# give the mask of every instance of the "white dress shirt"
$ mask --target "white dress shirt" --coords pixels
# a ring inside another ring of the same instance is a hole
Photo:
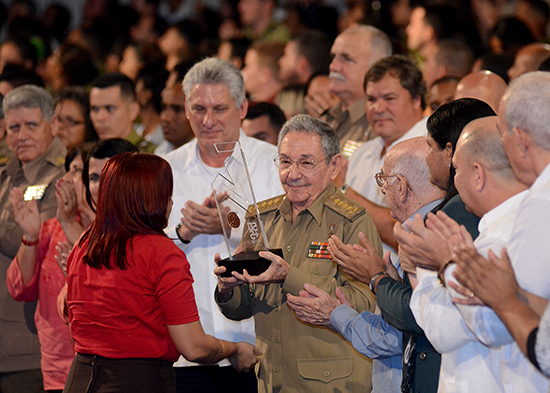
[[[541,379],[539,373],[531,366],[526,358],[514,358],[518,362],[523,362],[520,373],[511,372],[505,363],[512,353],[519,349],[513,342],[503,347],[498,346],[488,347],[482,343],[475,330],[470,330],[464,313],[471,315],[478,309],[490,310],[486,307],[456,306],[452,303],[452,296],[459,296],[456,292],[441,286],[436,273],[422,269],[417,269],[418,284],[411,298],[411,309],[418,324],[422,327],[431,343],[442,355],[442,359],[438,392],[527,392],[546,391],[547,387],[544,383],[539,387],[536,381]],[[510,198],[484,215],[479,224],[479,235],[474,244],[480,253],[486,257],[490,248],[498,254],[509,241],[513,228],[513,223],[523,201],[527,195],[527,190]],[[445,271],[445,281],[456,281],[452,275],[456,266],[452,265]],[[513,373],[514,377],[509,377]]]
[[[166,232],[186,254],[194,280],[193,288],[202,326],[205,332],[218,338],[233,341],[246,341],[255,345],[255,334],[253,318],[242,321],[230,321],[223,316],[214,300],[214,291],[217,285],[217,278],[213,273],[215,266],[214,255],[219,252],[222,258],[227,257],[227,249],[223,235],[198,235],[188,244],[183,244],[178,240],[175,228],[182,216],[180,211],[188,200],[201,204],[212,192],[211,183],[217,174],[222,172],[225,168],[213,168],[206,165],[200,157],[197,139],[193,140],[163,157],[171,164],[174,176],[173,206]],[[247,137],[241,129],[239,140],[247,161],[257,202],[283,193],[277,169],[273,161],[277,154],[277,148],[271,144]],[[242,233],[232,233],[230,246],[232,254],[238,246]],[[181,357],[175,366],[197,365]],[[228,159],[238,161],[237,151]],[[219,365],[229,365],[228,361],[224,360]]]

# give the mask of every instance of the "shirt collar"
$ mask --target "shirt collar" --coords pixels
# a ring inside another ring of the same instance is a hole
[[[525,190],[509,198],[488,212],[483,215],[479,222],[478,227],[478,231],[481,233],[485,231],[492,223],[504,216],[512,212],[516,212],[520,203],[524,200],[528,193],[528,190]]]

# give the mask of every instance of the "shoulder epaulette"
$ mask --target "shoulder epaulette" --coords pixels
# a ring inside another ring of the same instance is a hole
[[[259,202],[258,203],[258,209],[260,213],[261,214],[269,212],[277,209],[285,199],[285,194],[283,194],[278,196]],[[249,213],[253,213],[254,208],[252,204],[248,208]]]
[[[365,213],[365,208],[358,203],[348,198],[340,192],[337,192],[329,198],[324,202],[324,205],[349,220],[353,221],[360,216]]]
[[[6,165],[10,159],[9,157],[0,157],[0,166]]]

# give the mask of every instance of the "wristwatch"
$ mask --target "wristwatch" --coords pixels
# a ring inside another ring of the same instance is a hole
[[[184,244],[189,244],[190,242],[190,240],[185,240],[181,237],[179,233],[179,229],[182,227],[182,223],[180,221],[180,223],[176,225],[175,230],[176,228],[176,233],[179,240]]]
[[[373,275],[370,281],[369,286],[374,295],[375,294],[376,294],[375,288],[374,286],[377,279],[381,276],[389,276],[389,274],[385,271],[381,271]]]

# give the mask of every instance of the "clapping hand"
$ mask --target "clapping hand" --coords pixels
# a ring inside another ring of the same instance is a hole
[[[345,272],[355,279],[368,285],[373,275],[381,271],[385,270],[384,261],[365,235],[361,231],[359,238],[360,245],[346,245],[333,234],[329,239],[329,245],[328,249],[333,259],[341,268]]]
[[[25,201],[23,192],[20,188],[14,187],[10,193],[11,200],[13,211],[15,221],[22,231],[24,239],[29,242],[36,242],[38,239],[41,223],[40,214],[36,200]]]

